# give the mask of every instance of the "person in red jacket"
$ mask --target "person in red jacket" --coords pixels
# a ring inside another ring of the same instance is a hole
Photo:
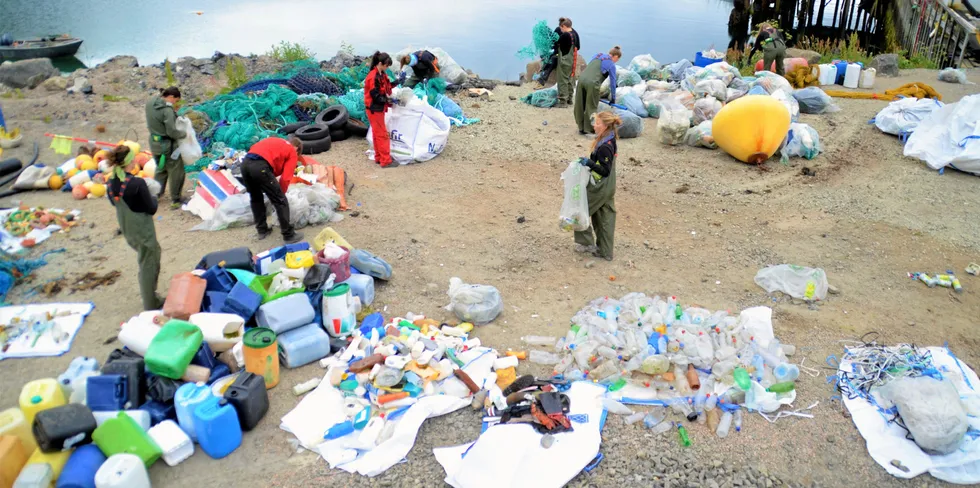
[[[383,167],[389,166],[392,162],[390,151],[390,140],[385,121],[385,113],[391,104],[390,97],[392,93],[392,85],[385,71],[392,65],[392,60],[387,53],[376,51],[371,58],[371,70],[365,79],[365,86],[364,91],[366,112],[369,120],[373,137],[373,143],[376,162]]]
[[[283,238],[286,243],[294,243],[303,239],[303,234],[295,231],[290,222],[289,206],[285,194],[293,177],[299,156],[302,152],[302,142],[292,135],[288,140],[272,137],[264,139],[251,146],[242,164],[242,175],[244,185],[250,196],[250,205],[260,241],[272,234],[266,220],[266,211],[264,196],[268,197],[276,212]],[[276,181],[277,176],[280,180]]]

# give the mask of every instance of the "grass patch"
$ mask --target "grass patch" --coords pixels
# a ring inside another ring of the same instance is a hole
[[[109,102],[123,102],[131,100],[127,97],[123,96],[117,96],[108,94],[104,94],[102,97],[104,101]]]
[[[267,54],[282,63],[289,63],[313,58],[315,54],[312,50],[298,43],[292,43],[285,41],[281,41],[278,45],[274,45]]]
[[[345,41],[341,41],[340,46],[340,51],[341,51],[349,55],[353,56],[355,52],[355,49],[353,45]]]
[[[229,58],[226,64],[225,71],[227,79],[227,86],[221,90],[222,95],[228,93],[236,89],[246,83],[248,79],[244,63],[239,58]]]
[[[171,86],[176,86],[177,83],[174,74],[171,63],[169,58],[165,59],[164,68],[167,83],[169,88]]]

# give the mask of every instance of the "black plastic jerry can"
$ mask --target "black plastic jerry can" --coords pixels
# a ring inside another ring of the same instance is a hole
[[[138,409],[144,402],[147,391],[147,384],[145,374],[145,364],[143,358],[136,358],[124,357],[109,362],[104,365],[102,369],[102,375],[113,374],[117,374],[127,378],[128,399],[129,405],[124,408],[129,409]]]
[[[85,444],[92,442],[92,434],[98,425],[92,412],[87,406],[80,404],[68,404],[41,411],[36,414],[32,427],[32,431],[41,451],[48,453],[64,451]]]
[[[224,397],[236,410],[241,426],[244,431],[252,430],[267,413],[269,406],[268,394],[263,377],[249,372],[242,372],[225,392]]]

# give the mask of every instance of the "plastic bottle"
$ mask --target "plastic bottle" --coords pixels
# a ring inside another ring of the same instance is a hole
[[[679,423],[676,424],[680,443],[683,447],[691,447],[691,442],[688,435],[687,430]]]
[[[796,365],[788,363],[783,363],[773,369],[773,375],[778,382],[795,381],[799,376],[799,369]]]
[[[592,379],[598,381],[604,380],[619,373],[619,369],[615,361],[611,360],[607,360],[588,372],[588,376]]]
[[[733,414],[727,411],[725,411],[722,415],[716,431],[717,436],[721,438],[725,438],[728,434],[732,423],[733,418]]]
[[[534,363],[538,364],[549,365],[554,365],[558,363],[560,359],[556,354],[544,351],[536,350],[531,350],[529,356],[529,360]]]
[[[567,369],[567,368],[573,364],[574,360],[573,356],[569,354],[561,358],[559,362],[555,365],[554,370],[554,374],[563,374]]]
[[[620,402],[610,398],[602,398],[601,401],[602,405],[608,412],[621,415],[632,415],[634,412],[626,406],[621,403]]]
[[[573,356],[577,365],[582,369],[588,369],[589,365],[589,360],[593,353],[599,346],[597,342],[590,340],[575,348],[574,349]]]
[[[621,359],[621,357],[616,351],[611,348],[607,346],[601,346],[597,348],[596,353],[604,358],[612,360]]]
[[[707,410],[705,414],[707,426],[710,432],[715,432],[718,428],[720,419],[718,410],[717,408],[713,408]]]
[[[631,425],[636,423],[642,420],[647,414],[641,412],[637,412],[625,418],[626,424]]]
[[[655,375],[664,373],[669,370],[670,362],[665,355],[657,354],[646,357],[641,364],[640,371],[649,375]]]
[[[736,432],[741,432],[743,415],[741,408],[735,411],[733,418],[734,423]]]
[[[700,389],[700,380],[698,376],[697,371],[692,364],[688,364],[686,375],[687,381],[691,389],[696,391]]]
[[[733,373],[735,383],[740,390],[744,391],[748,391],[751,386],[751,379],[748,373],[745,369],[741,367],[736,367]]]
[[[525,336],[521,338],[526,344],[534,346],[554,346],[556,342],[556,338],[552,336]]]
[[[791,381],[784,381],[786,382],[775,383],[765,390],[772,393],[787,393],[791,391],[795,390],[795,383]]]

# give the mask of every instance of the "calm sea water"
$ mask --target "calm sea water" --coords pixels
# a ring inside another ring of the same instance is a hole
[[[367,54],[379,48],[394,53],[406,47],[442,47],[462,65],[486,78],[515,79],[527,61],[516,58],[515,52],[531,42],[531,27],[542,18],[554,26],[560,16],[570,17],[581,36],[583,54],[589,57],[619,44],[624,49],[625,64],[633,55],[649,53],[662,63],[691,58],[696,51],[727,47],[727,20],[732,0],[617,0],[595,1],[515,0],[170,0],[164,3],[135,0],[3,0],[3,13],[0,17],[0,33],[8,32],[18,38],[65,32],[85,40],[77,58],[89,66],[120,54],[134,55],[145,65],[185,56],[206,57],[216,51],[261,54],[281,40],[299,42],[313,49],[321,60],[331,58],[344,43],[352,45],[357,53]]]

